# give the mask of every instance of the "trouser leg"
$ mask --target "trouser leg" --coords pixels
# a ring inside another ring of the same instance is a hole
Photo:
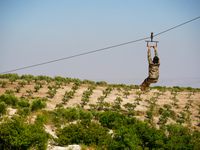
[[[141,91],[146,91],[152,82],[153,83],[157,83],[158,79],[159,78],[148,78],[150,77],[146,78],[142,84],[141,85]]]
[[[151,83],[150,81],[151,81],[149,77],[148,78],[147,77],[141,85],[141,91],[146,91]]]

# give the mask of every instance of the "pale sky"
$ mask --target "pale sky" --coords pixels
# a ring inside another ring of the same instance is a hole
[[[128,0],[124,1],[120,0],[53,0],[0,0],[0,72],[3,72],[62,58],[131,41],[150,36],[151,32],[158,33],[197,17],[200,16],[200,0],[139,0]],[[138,84],[144,80],[148,75],[147,49],[145,41],[141,41],[135,43],[103,51],[70,59],[31,68],[18,71],[12,73],[37,75],[58,76],[101,81],[114,82],[119,84],[123,83]],[[160,81],[165,78],[183,78],[185,77],[200,78],[200,19],[199,19],[175,29],[155,37],[154,40],[159,41],[157,48],[161,63],[160,70]],[[136,83],[134,79],[138,79]]]

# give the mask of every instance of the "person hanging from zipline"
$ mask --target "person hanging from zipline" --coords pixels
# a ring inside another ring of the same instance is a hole
[[[152,83],[156,83],[158,81],[159,75],[159,69],[160,63],[157,51],[156,46],[153,46],[153,47],[155,51],[155,57],[154,57],[152,62],[151,55],[151,50],[150,52],[151,47],[152,46],[148,45],[148,54],[149,70],[149,75],[140,86],[141,91],[146,91],[150,85]]]

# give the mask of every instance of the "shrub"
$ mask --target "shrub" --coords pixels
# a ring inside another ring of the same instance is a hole
[[[19,106],[22,107],[29,107],[30,106],[29,99],[26,99],[22,98],[18,103]]]
[[[134,110],[136,106],[137,105],[130,103],[126,103],[128,104],[124,104],[123,106],[130,111],[130,110]]]
[[[70,101],[69,100],[69,98],[62,98],[63,103],[66,104],[66,102]]]
[[[35,122],[36,124],[44,126],[43,125],[48,122],[47,117],[43,115],[39,114],[40,115],[37,115]]]
[[[167,109],[168,112],[169,108],[170,110],[172,106],[168,104],[164,104],[163,107]]]
[[[67,118],[68,123],[69,122],[79,119],[79,115],[80,115],[78,110],[76,108],[72,108],[68,107],[65,109],[58,109],[57,112],[60,116],[63,116],[66,120]]]
[[[59,103],[61,104],[56,104],[56,107],[54,107],[60,109],[63,108],[63,104]]]
[[[125,118],[127,117],[123,114],[119,114],[118,112],[110,111],[110,110],[99,114],[99,121],[103,127],[106,127],[111,129],[118,128],[126,122]]]
[[[41,100],[41,99],[37,99],[33,101],[31,105],[31,111],[35,111],[46,107],[46,102],[42,101]]]
[[[6,115],[7,107],[7,106],[5,102],[3,101],[1,101],[0,104],[0,116],[4,115],[5,113]]]
[[[52,91],[50,90],[46,93],[49,94],[49,97],[52,98],[55,96],[56,92],[57,91]]]
[[[6,81],[0,81],[0,84],[2,84],[2,88],[6,88],[4,87],[9,83]]]
[[[43,128],[44,127],[39,126],[36,124],[26,124],[22,117],[21,120],[19,117],[15,116],[14,115],[14,120],[11,120],[7,118],[0,126],[0,149],[36,149],[45,150],[47,146],[48,138],[49,140],[50,136]]]
[[[19,85],[18,87],[14,87],[15,90],[16,88],[16,92],[19,93],[21,89],[21,87]]]
[[[27,92],[26,93],[30,94],[29,95],[30,97],[33,93],[34,92],[30,89],[25,91]]]
[[[6,94],[10,95],[8,94],[14,94],[14,91],[12,90],[6,90],[5,93]]]
[[[22,116],[25,115],[23,116],[28,116],[30,113],[30,108],[29,107],[25,107],[23,108],[18,108],[17,113],[18,115]]]
[[[40,88],[39,84],[38,86],[37,84],[35,87],[34,85],[35,92],[39,92],[38,91]]]
[[[26,82],[23,80],[21,81],[19,81],[18,84],[19,86],[24,87],[25,84],[26,86]]]
[[[121,97],[120,97],[116,97],[115,102],[119,104],[124,101],[122,99]]]
[[[16,106],[17,106],[18,102],[19,101],[17,97],[16,97],[12,94],[7,95],[3,94],[1,95],[0,96],[0,101],[4,101],[7,105]]]
[[[79,112],[80,117],[78,118],[82,120],[82,119],[86,119],[91,120],[93,118],[92,113],[83,109],[80,109]]]
[[[86,145],[92,145],[90,144],[102,146],[104,141],[111,139],[111,137],[107,132],[108,130],[102,127],[98,124],[87,120],[84,120],[79,123],[75,124],[71,124],[67,126],[62,129],[59,129],[56,133],[57,137],[58,135],[58,140],[61,145],[67,145],[77,143],[75,144],[83,143]]]
[[[112,108],[116,111],[121,109],[121,106],[118,104],[114,104],[116,105],[112,105]]]

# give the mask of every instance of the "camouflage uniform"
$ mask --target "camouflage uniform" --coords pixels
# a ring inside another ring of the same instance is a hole
[[[144,81],[141,85],[141,89],[142,91],[146,91],[150,84],[152,83],[156,83],[158,81],[159,75],[159,71],[160,61],[157,63],[155,65],[151,59],[151,54],[150,50],[148,50],[148,54],[149,70],[149,75]],[[155,52],[155,56],[159,57],[158,56],[158,54],[156,50]]]

